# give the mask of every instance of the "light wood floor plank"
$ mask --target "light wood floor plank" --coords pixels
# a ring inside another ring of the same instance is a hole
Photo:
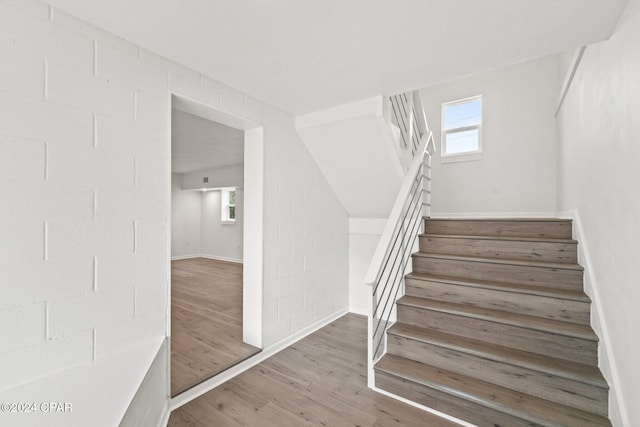
[[[257,348],[242,342],[242,264],[199,258],[182,260],[172,261],[172,291],[171,384],[172,396],[176,395],[259,352]],[[191,422],[197,422],[197,418],[187,421]]]
[[[366,371],[366,342],[367,326],[365,317],[348,314],[219,387],[176,410],[171,415],[169,426],[174,427],[201,425],[226,427],[241,426],[279,427],[284,426],[358,426],[365,427],[414,426],[451,427],[455,424],[375,392],[367,388]],[[201,424],[190,424],[195,420]]]

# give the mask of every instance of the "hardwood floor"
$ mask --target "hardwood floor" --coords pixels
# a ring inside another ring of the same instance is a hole
[[[401,426],[418,426],[441,427],[457,425],[450,422],[375,392],[367,388],[366,371],[366,352],[367,326],[365,317],[352,314],[348,314],[235,378],[173,412],[169,422],[169,427],[240,426],[280,427],[323,426],[360,426],[364,427]]]
[[[242,264],[233,263],[202,258],[172,261],[172,281],[171,392],[174,396],[188,389],[255,354],[261,350],[242,342]]]

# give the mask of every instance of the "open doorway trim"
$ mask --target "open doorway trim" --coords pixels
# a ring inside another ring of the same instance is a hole
[[[262,332],[263,254],[263,203],[264,163],[264,137],[263,126],[245,130],[244,167],[244,216],[243,251],[243,341],[258,348],[263,348]]]
[[[186,96],[177,91],[170,91],[169,104],[169,110],[176,107],[181,110],[244,131],[244,213],[243,250],[243,342],[258,348],[263,348],[262,331],[263,256],[263,225],[264,139],[263,125],[236,115],[218,106],[213,106],[192,96]],[[169,286],[169,303],[167,309],[167,336],[171,335],[171,286]],[[171,238],[171,219],[168,223],[169,241]],[[171,263],[171,254],[168,252],[168,262]],[[169,376],[170,374],[170,357],[169,359]]]

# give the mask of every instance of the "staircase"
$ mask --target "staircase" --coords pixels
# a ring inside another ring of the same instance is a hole
[[[571,221],[559,219],[513,219],[459,220],[424,219],[426,233],[419,236],[419,252],[412,254],[412,272],[405,276],[405,293],[396,302],[396,322],[386,330],[386,352],[373,366],[375,373],[375,387],[480,426],[610,426],[607,416],[608,387],[597,366],[597,338],[590,326],[590,301],[583,291],[583,268],[577,264],[577,242],[572,239]]]

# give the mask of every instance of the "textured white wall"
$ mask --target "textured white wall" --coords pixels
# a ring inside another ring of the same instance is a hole
[[[169,277],[170,155],[170,90],[264,124],[264,341],[266,346],[348,305],[348,217],[295,132],[293,118],[209,78],[124,41],[37,1],[10,0],[0,3],[0,92],[0,213],[0,325],[0,389],[7,396],[18,396],[21,383],[38,384],[53,372],[82,367],[90,372],[109,374],[109,383],[103,387],[78,387],[68,381],[56,391],[74,391],[86,400],[85,412],[100,411],[94,425],[110,425],[125,412],[101,407],[99,393],[131,398],[136,389],[123,389],[117,370],[111,370],[107,361],[147,342],[159,343],[166,336]],[[142,379],[156,350],[155,345],[143,363],[130,358],[126,384],[137,375]],[[69,418],[52,418],[51,425],[71,425]]]
[[[438,148],[433,158],[432,215],[446,214],[524,212],[556,212],[556,154],[555,111],[560,85],[558,56],[551,56],[421,89],[421,93],[430,129],[434,132],[435,143]],[[441,103],[478,95],[483,95],[483,151],[481,160],[453,163],[440,163]]]
[[[0,132],[2,184],[0,195],[2,240],[0,244],[0,325],[0,386],[3,401],[10,396],[19,397],[25,389],[36,390],[25,397],[38,402],[56,396],[71,399],[76,411],[47,421],[51,425],[71,425],[90,415],[105,426],[117,424],[145,371],[152,356],[167,333],[168,260],[169,168],[167,70],[139,59],[137,48],[51,9],[39,2],[0,3],[0,47],[2,63],[0,74]],[[124,354],[130,354],[131,371],[116,369],[112,363]],[[51,382],[50,374],[71,368],[86,373],[81,377],[71,374]],[[33,425],[34,420],[20,415],[2,424]],[[87,389],[83,379],[100,379],[102,386]],[[100,404],[104,394],[118,395],[108,404]],[[96,419],[94,414],[104,406],[104,413]],[[110,372],[108,383],[99,375]]]
[[[640,182],[640,120],[640,2],[632,0],[616,31],[609,41],[587,47],[558,119],[560,146],[559,161],[560,165],[559,192],[561,209],[578,213],[582,227],[583,237],[582,244],[587,246],[590,260],[591,287],[599,296],[597,303],[602,317],[600,326],[610,347],[607,352],[600,352],[601,366],[610,383],[616,372],[618,381],[613,383],[614,398],[610,400],[610,410],[615,426],[634,425],[640,420],[640,366],[637,361],[640,351],[638,306],[640,302],[640,290],[636,268],[640,254],[638,243],[640,239],[640,200],[637,187]],[[623,412],[621,416],[616,397],[621,399]],[[627,414],[626,423],[623,423],[625,406]]]
[[[166,112],[168,96],[165,92],[168,72],[137,59],[137,49],[97,31],[94,37],[76,31],[80,23],[61,13],[53,21],[45,4],[20,1],[29,11],[5,3],[0,4],[0,45],[3,52],[0,111],[0,131],[3,155],[2,228],[11,230],[2,241],[2,284],[2,307],[19,307],[1,311],[11,324],[20,325],[18,336],[23,335],[25,323],[32,324],[32,333],[18,340],[2,337],[3,358],[21,356],[29,368],[23,370],[9,363],[0,363],[12,375],[1,375],[3,387],[78,363],[109,357],[109,353],[131,346],[142,339],[160,339],[165,335],[168,239],[169,173]],[[41,307],[44,316],[34,314],[34,307]],[[16,60],[5,62],[5,52]]]
[[[221,191],[215,191],[201,192],[202,201],[201,208],[201,254],[224,260],[242,262],[243,258],[243,245],[244,209],[244,190],[239,187],[236,191],[236,221],[232,224],[223,224],[221,220]]]
[[[265,121],[264,268],[263,318],[264,326],[264,345],[272,344],[332,313],[348,307],[348,215],[320,172],[316,164],[296,133],[293,120],[274,121],[275,117]]]
[[[188,191],[182,190],[183,174],[172,174],[171,211],[171,257],[180,257],[201,254],[202,225],[202,199],[201,192],[190,190]]]

